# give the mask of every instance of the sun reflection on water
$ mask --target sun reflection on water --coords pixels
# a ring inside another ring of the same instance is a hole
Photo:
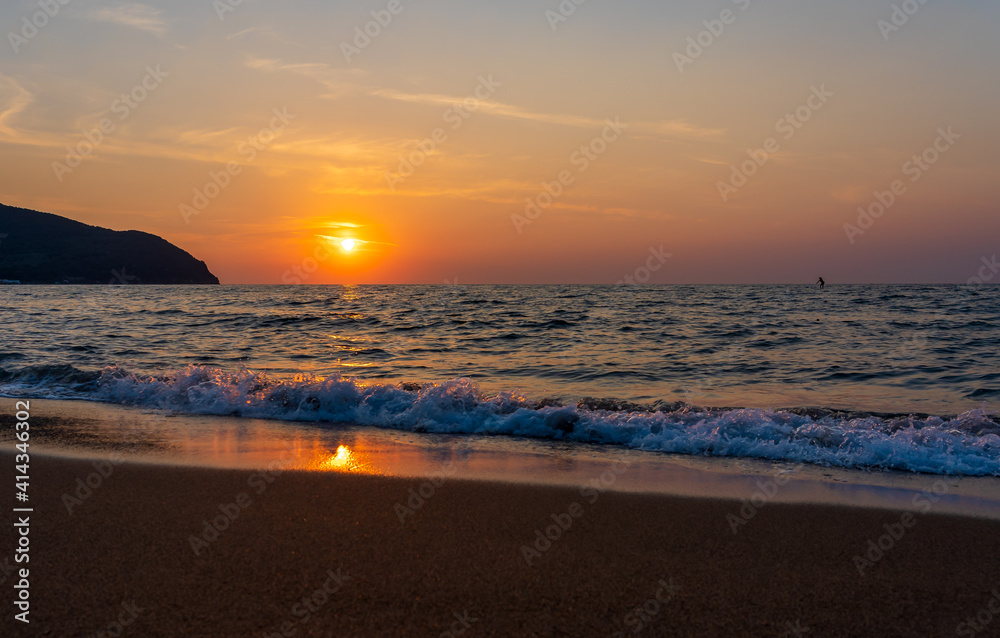
[[[346,445],[339,445],[334,454],[328,454],[317,459],[317,460],[311,469],[326,471],[349,472],[372,472],[368,464]]]

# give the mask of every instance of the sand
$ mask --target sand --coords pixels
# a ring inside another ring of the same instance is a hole
[[[884,556],[860,574],[854,559],[902,518],[899,512],[824,506],[766,504],[734,534],[726,515],[739,514],[739,502],[610,492],[587,498],[578,489],[447,480],[408,512],[401,509],[424,480],[327,473],[289,472],[266,477],[247,471],[197,469],[127,463],[119,465],[69,513],[63,498],[96,470],[89,462],[46,457],[32,458],[31,577],[31,625],[13,621],[13,574],[3,575],[4,609],[0,635],[54,636],[122,635],[127,636],[612,636],[873,636],[954,635],[962,622],[986,607],[1000,583],[1000,522],[931,514],[917,515]],[[211,542],[191,544],[224,503],[240,511]],[[554,524],[553,516],[570,525],[543,551],[524,557],[540,531]],[[5,556],[15,544],[15,527],[6,524],[1,533]],[[3,453],[1,475],[11,490],[13,457]],[[999,617],[976,635],[1000,635]]]

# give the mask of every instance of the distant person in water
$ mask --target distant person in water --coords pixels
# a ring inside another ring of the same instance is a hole
[[[823,278],[821,277],[819,277],[817,283],[822,290],[825,286],[825,282]]]

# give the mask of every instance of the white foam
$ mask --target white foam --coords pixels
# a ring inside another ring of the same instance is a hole
[[[753,458],[812,463],[850,468],[882,468],[951,475],[1000,476],[1000,427],[982,410],[972,410],[951,419],[937,417],[884,419],[872,416],[852,419],[830,416],[817,419],[789,412],[758,409],[715,411],[686,408],[672,412],[616,412],[569,407],[539,407],[527,398],[508,392],[487,396],[469,379],[457,379],[411,391],[396,385],[363,384],[350,379],[301,376],[285,380],[245,371],[233,373],[206,366],[194,366],[158,377],[136,375],[115,366],[103,371],[93,398],[116,403],[143,406],[193,414],[225,415],[313,422],[344,422],[404,430],[459,434],[507,435],[627,446],[631,448],[683,454]]]

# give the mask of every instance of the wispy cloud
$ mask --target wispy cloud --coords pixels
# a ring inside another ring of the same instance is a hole
[[[225,37],[228,40],[232,40],[254,32],[262,30],[262,27],[250,27],[229,35]]]
[[[326,228],[335,228],[333,229],[342,228],[360,228],[363,226],[355,223],[345,222],[335,222],[326,224]]]
[[[300,48],[306,47],[300,42],[282,37],[279,33],[270,27],[256,26],[244,29],[226,36],[226,40],[237,40],[253,34],[272,41]]]
[[[361,76],[366,73],[358,68],[336,69],[324,63],[285,63],[277,59],[266,59],[249,56],[245,63],[246,67],[268,73],[284,72],[307,77],[327,88],[328,92],[320,96],[327,98],[337,98],[348,92],[356,91],[362,88],[354,82],[346,80],[347,78]]]
[[[467,99],[467,95],[457,96],[427,93],[409,93],[391,89],[365,86],[344,79],[352,70],[335,69],[324,63],[287,64],[279,60],[249,58],[246,65],[251,68],[267,72],[288,72],[312,78],[328,88],[331,92],[324,97],[339,97],[348,92],[369,95],[395,101],[431,105],[449,106],[460,105]],[[514,105],[493,101],[484,101],[479,103],[479,111],[499,117],[532,121],[549,124],[593,129],[605,126],[604,119],[578,115],[540,112],[531,111]],[[657,121],[627,122],[630,132],[668,138],[702,138],[722,135],[725,130],[705,128],[679,119]]]
[[[210,146],[214,145],[221,140],[223,144],[228,145],[231,143],[231,138],[235,137],[239,129],[236,127],[230,127],[223,129],[211,129],[199,128],[172,132],[174,143],[189,146]]]
[[[91,13],[91,19],[98,21],[107,22],[146,31],[161,36],[166,30],[167,22],[161,18],[163,10],[137,3],[124,3],[111,7],[103,7]]]
[[[527,120],[558,125],[586,128],[599,128],[605,125],[604,119],[576,115],[535,112],[516,106],[493,101],[479,103],[479,111],[502,117]],[[682,120],[667,120],[651,122],[626,122],[627,126],[643,133],[664,136],[703,137],[723,134],[723,129],[709,129],[690,124]],[[371,95],[399,101],[447,106],[460,105],[468,98],[438,94],[411,94],[388,89],[377,89],[369,92]]]
[[[34,99],[32,94],[15,80],[8,76],[0,75],[0,136],[11,138],[19,137],[17,131],[11,126],[12,120],[30,104]]]

